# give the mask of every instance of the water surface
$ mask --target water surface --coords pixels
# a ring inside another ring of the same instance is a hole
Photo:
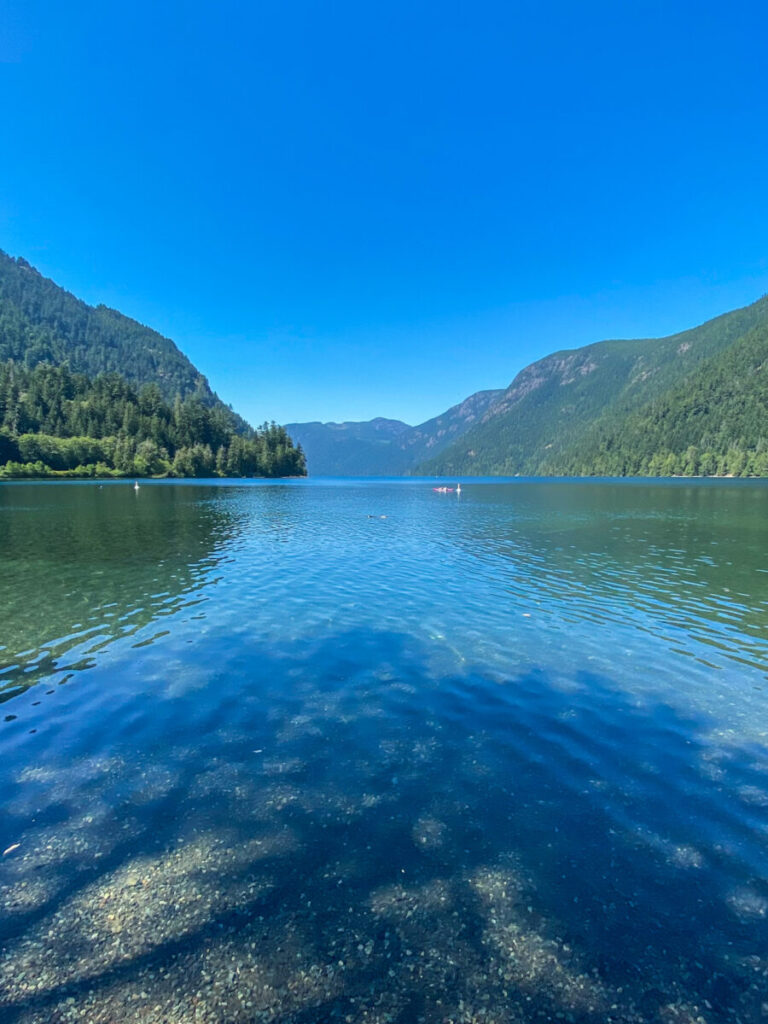
[[[436,494],[425,481],[319,481],[110,484],[7,484],[0,487],[0,783],[0,904],[0,1021],[92,1021],[457,1022],[756,1022],[768,1014],[768,490],[763,482],[466,482],[461,496]]]

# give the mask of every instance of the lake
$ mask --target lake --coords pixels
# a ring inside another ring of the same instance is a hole
[[[768,481],[465,481],[461,495],[436,493],[428,480],[314,480],[114,483],[0,484],[0,786],[0,1021],[5,1022],[395,1022],[658,1022],[754,1024],[768,1012]]]

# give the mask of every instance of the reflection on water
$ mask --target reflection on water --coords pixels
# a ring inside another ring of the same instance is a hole
[[[0,637],[0,701],[46,675],[95,665],[95,656],[115,639],[132,635],[141,627],[154,621],[159,631],[163,618],[204,599],[204,586],[215,580],[215,569],[227,532],[227,506],[209,507],[199,490],[196,495],[169,487],[152,489],[152,500],[124,485],[11,486],[0,489],[0,549],[3,559],[3,576],[0,586],[4,623]]]
[[[574,605],[573,614],[588,619],[601,619],[621,608],[650,615],[649,628],[670,628],[684,648],[686,634],[742,659],[754,657],[757,667],[765,667],[768,630],[768,558],[766,554],[766,523],[768,519],[768,491],[765,486],[718,488],[699,483],[688,485],[593,484],[572,482],[567,485],[546,483],[520,490],[513,519],[504,517],[503,508],[509,505],[509,488],[489,486],[478,491],[477,504],[488,506],[481,532],[474,518],[464,540],[469,550],[479,543],[498,564],[502,559],[513,580],[521,574],[524,588],[533,582],[542,601],[559,600],[565,586]]]
[[[475,484],[456,501],[416,482],[337,485],[167,486],[16,486],[0,489],[0,538],[9,569],[1,581],[7,721],[0,721],[0,768],[4,797],[0,868],[0,1021],[101,1021],[642,1022],[755,1022],[768,1014],[768,755],[765,486],[721,485]]]

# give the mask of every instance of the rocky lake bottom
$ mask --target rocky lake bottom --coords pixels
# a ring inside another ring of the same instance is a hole
[[[60,1022],[502,1024],[521,1022],[751,1024],[768,1017],[768,488],[764,482],[465,481],[459,497],[422,480],[313,480],[268,483],[10,484],[0,486],[0,783],[0,1022],[11,1024]]]

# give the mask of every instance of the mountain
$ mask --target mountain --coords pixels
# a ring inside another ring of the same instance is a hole
[[[305,452],[309,472],[315,475],[404,475],[430,456],[440,452],[467,431],[504,391],[479,391],[441,415],[413,428],[399,420],[379,418],[362,422],[324,423],[316,422],[287,424],[286,429]]]
[[[406,470],[413,470],[426,459],[437,455],[466,433],[493,408],[495,403],[503,394],[503,389],[476,392],[444,413],[427,421],[419,426],[414,427],[398,439],[397,445],[406,460]]]
[[[43,276],[24,259],[12,257],[0,250],[0,362],[12,360],[30,368],[42,362],[58,365],[67,363],[72,371],[93,378],[100,374],[116,372],[134,386],[155,383],[166,400],[195,395],[207,406],[225,409],[233,427],[242,434],[249,430],[248,424],[221,401],[211,389],[207,380],[170,339],[126,316],[103,305],[92,307]]]
[[[292,476],[305,474],[305,458],[282,427],[267,423],[255,431],[212,391],[206,379],[169,339],[105,306],[91,307],[40,274],[23,259],[14,259],[0,251],[0,478],[51,476]]]
[[[295,442],[301,446],[307,458],[308,471],[313,475],[334,476],[380,475],[397,474],[400,470],[392,468],[393,443],[398,436],[411,429],[407,424],[397,420],[377,418],[371,421],[357,422],[327,423],[315,422],[287,424],[286,429]]]
[[[664,338],[602,341],[578,349],[558,351],[524,368],[506,389],[479,392],[435,418],[414,428],[385,418],[357,424],[291,424],[289,430],[303,444],[310,473],[340,475],[714,475],[768,475],[768,295],[746,307],[722,315],[696,327]]]
[[[418,466],[418,473],[441,475],[526,475],[589,474],[629,475],[665,472],[708,472],[729,471],[728,452],[734,465],[747,468],[768,434],[765,383],[768,361],[768,296],[749,306],[723,315],[697,327],[662,339],[603,341],[575,350],[557,352],[523,369],[480,419],[453,444]]]
[[[596,473],[603,475],[695,475],[768,476],[768,324],[764,323],[753,328],[722,352],[706,361],[680,384],[619,422],[606,418],[593,425],[578,443],[567,448],[549,467],[558,474],[577,475]]]

